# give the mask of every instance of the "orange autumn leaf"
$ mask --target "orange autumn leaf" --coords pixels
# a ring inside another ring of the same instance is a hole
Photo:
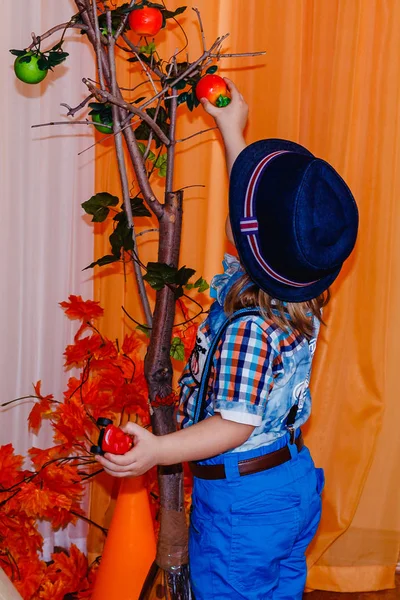
[[[74,465],[64,463],[61,465],[55,462],[50,464],[40,472],[40,480],[46,489],[55,491],[68,497],[73,502],[79,503],[82,498],[84,489],[83,485],[80,481],[79,471],[81,467]]]
[[[46,564],[37,557],[39,556],[31,555],[28,557],[23,558],[18,561],[18,566],[19,576],[13,579],[13,583],[24,599],[25,600],[33,600],[37,598],[37,594],[44,576]]]
[[[3,506],[0,522],[0,555],[7,549],[16,560],[19,556],[23,557],[30,553],[36,554],[42,550],[43,541],[42,537],[36,528],[36,519],[28,516],[23,511],[21,506],[13,507],[8,503]]]
[[[54,428],[63,433],[69,443],[72,439],[79,440],[85,438],[87,430],[92,430],[93,426],[89,416],[86,412],[84,406],[79,398],[73,397],[68,402],[59,404],[53,414],[53,419],[55,423]]]
[[[32,387],[34,387],[35,393],[39,400],[46,400],[50,401],[54,400],[54,396],[51,394],[44,396],[42,395],[41,390],[41,380],[40,380]]]
[[[47,575],[50,580],[54,582],[61,578],[64,582],[66,593],[72,593],[77,591],[81,586],[81,584],[88,584],[86,579],[88,572],[88,562],[86,556],[80,551],[76,545],[71,544],[68,555],[66,552],[61,552],[52,554],[52,564],[48,567]]]
[[[20,491],[10,502],[10,506],[21,507],[28,516],[40,518],[45,518],[50,512],[54,514],[61,509],[69,510],[72,504],[72,500],[63,494],[60,494],[54,491],[42,488],[26,483],[21,485]]]
[[[59,579],[54,582],[47,580],[43,581],[40,587],[39,593],[37,598],[41,600],[63,600],[65,596],[68,592],[65,581],[63,579]]]
[[[51,407],[51,403],[46,400],[38,403],[35,403],[29,414],[28,419],[28,426],[31,431],[37,434],[40,428],[43,418],[50,416],[52,412]]]
[[[24,458],[19,455],[15,455],[13,446],[11,443],[0,447],[0,485],[4,488],[8,488],[20,480],[24,475],[20,473]]]
[[[41,392],[41,381],[38,381],[34,386],[35,393],[40,402],[35,402],[35,403],[28,417],[29,429],[34,432],[37,433],[40,427],[43,417],[50,416],[52,411],[51,408],[52,404],[54,401],[54,396],[50,394],[50,395],[43,396]]]
[[[95,352],[100,348],[103,343],[101,336],[95,333],[94,335],[86,337],[76,341],[73,345],[68,345],[64,353],[65,359],[65,366],[83,366],[83,363],[94,356]]]
[[[45,449],[40,449],[33,447],[28,450],[29,455],[31,459],[32,463],[36,470],[42,469],[43,465],[56,458],[57,458],[69,455],[69,450],[65,445],[60,444],[60,445]]]
[[[69,297],[69,302],[61,302],[60,305],[64,310],[65,313],[71,320],[78,319],[85,322],[103,315],[104,310],[97,301],[88,300],[84,301],[81,296],[71,295]]]
[[[123,353],[128,355],[131,354],[137,350],[142,346],[143,346],[143,343],[134,332],[133,334],[128,334],[125,336],[123,344],[121,349]]]

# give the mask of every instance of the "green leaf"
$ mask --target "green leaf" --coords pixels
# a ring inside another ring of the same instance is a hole
[[[11,49],[9,52],[14,55],[18,57],[20,56],[24,56],[25,55],[27,51],[25,50],[23,50]]]
[[[187,104],[189,111],[193,111],[194,105],[194,95],[193,93],[189,93],[187,99]]]
[[[141,54],[142,53],[150,55],[153,54],[156,50],[156,46],[154,42],[149,43],[151,44],[141,46],[139,50]]]
[[[110,194],[106,192],[102,192],[95,195],[85,202],[81,204],[86,213],[93,216],[92,222],[104,222],[108,215],[110,206],[117,206],[119,202],[119,198]]]
[[[125,212],[122,212],[123,217],[117,221],[117,225],[112,233],[109,237],[113,255],[120,257],[122,248],[125,251],[132,251],[134,248],[134,243],[132,237],[132,231],[128,224],[127,218]]]
[[[56,44],[56,45],[52,47],[50,51],[56,51],[62,49],[63,41],[61,41]]]
[[[165,19],[174,18],[185,11],[187,7],[185,6],[180,6],[182,7],[178,7],[175,11],[163,10],[163,12]]]
[[[111,255],[105,255],[96,261],[91,263],[91,264],[86,267],[82,270],[86,270],[92,268],[96,266],[102,266],[117,262],[120,260],[119,256]]]
[[[145,154],[147,147],[146,145],[141,142],[138,142],[138,146],[141,153],[143,155]],[[151,151],[150,151],[147,156],[146,160],[152,161],[153,163],[156,158],[155,154]]]
[[[178,105],[185,103],[187,101],[188,93],[189,92],[182,92],[178,97],[177,101]]]
[[[164,288],[165,284],[172,284],[176,283],[177,273],[177,269],[168,265],[164,263],[152,262],[147,263],[147,272],[143,277],[146,282],[154,289],[158,291]]]
[[[131,199],[131,205],[133,217],[151,217],[152,215],[148,208],[145,206],[143,198],[139,197],[136,197]]]
[[[177,274],[177,283],[180,285],[186,285],[190,279],[195,273],[196,272],[195,270],[190,268],[186,268],[186,266],[182,266],[179,270]]]
[[[174,85],[174,89],[181,90],[182,90],[187,87],[187,83],[185,79],[182,79]]]
[[[208,283],[205,279],[201,277],[194,285],[194,287],[198,288],[198,290],[201,294],[202,293],[209,289],[209,287],[210,287]]]
[[[169,134],[169,129],[168,116],[166,111],[164,107],[160,107],[157,117],[156,122],[164,133],[168,136]],[[139,140],[149,140],[150,128],[147,123],[143,122],[139,126],[135,131],[136,138]],[[154,119],[156,108],[149,108],[145,110],[149,116]],[[155,134],[155,144],[158,149],[162,144],[158,137]]]
[[[184,361],[185,359],[185,350],[184,345],[182,341],[179,337],[174,337],[171,342],[170,352],[170,356],[174,359],[180,361]]]
[[[208,74],[213,74],[217,72],[218,68],[218,66],[216,65],[214,65],[210,67],[206,70],[207,75]]]
[[[57,52],[50,52],[47,57],[48,65],[49,70],[53,67],[57,66],[66,60],[66,58],[70,55],[68,54],[69,53],[56,51]]]
[[[165,153],[160,155],[155,162],[154,165],[158,170],[158,175],[161,177],[165,177],[167,173],[167,154]]]
[[[144,325],[139,325],[135,328],[140,331],[146,335],[146,337],[150,338],[151,332],[151,328],[148,327]]]

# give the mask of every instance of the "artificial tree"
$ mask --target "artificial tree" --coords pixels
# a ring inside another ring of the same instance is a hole
[[[194,62],[180,61],[181,52],[177,50],[168,60],[163,60],[159,54],[154,40],[144,34],[155,35],[158,29],[185,11],[184,5],[171,12],[164,4],[133,0],[120,6],[101,0],[74,0],[78,11],[68,22],[57,25],[39,37],[32,33],[33,41],[27,49],[16,52],[16,74],[20,76],[21,65],[38,67],[37,82],[45,78],[41,75],[65,60],[68,55],[63,48],[68,29],[78,29],[93,47],[97,63],[97,82],[84,77],[83,82],[89,92],[85,100],[75,107],[64,104],[71,118],[90,107],[90,119],[74,120],[69,123],[94,126],[103,133],[109,132],[114,141],[122,192],[122,204],[114,220],[114,231],[110,237],[111,253],[95,261],[91,267],[104,265],[119,261],[130,262],[136,278],[138,293],[145,317],[142,328],[150,334],[145,361],[145,372],[149,394],[149,405],[153,432],[159,436],[175,430],[174,409],[176,400],[172,385],[171,342],[175,316],[175,303],[185,295],[185,286],[205,289],[205,282],[201,277],[193,284],[188,283],[195,271],[178,265],[181,236],[183,191],[174,187],[177,111],[178,104],[185,104],[190,111],[200,104],[195,92],[198,82],[206,73],[214,74],[217,69],[216,62],[225,57],[255,55],[260,53],[225,54],[221,48],[228,34],[219,37],[207,48],[200,11],[194,7],[202,41],[202,52]],[[188,598],[186,522],[183,504],[183,473],[181,465],[159,468],[160,514],[161,526],[156,564],[168,573],[169,586],[175,599]],[[158,261],[144,265],[139,257],[134,216],[153,215],[158,221]],[[140,95],[142,80],[137,87],[137,98],[126,100],[126,91],[119,86],[116,64],[116,47],[150,84],[151,94]],[[102,222],[109,216],[109,208],[119,205],[119,198],[101,192],[82,205],[93,217],[93,221]],[[165,178],[163,198],[159,199],[153,189],[153,176]],[[61,31],[61,39],[48,51],[43,53],[42,42]],[[144,10],[155,18],[149,29],[137,25]],[[139,192],[131,199],[129,176],[130,167],[134,173]],[[156,290],[156,299],[153,307],[148,296],[148,285]],[[134,38],[128,33],[132,27],[143,37]],[[222,106],[229,101],[221,96],[217,100]]]

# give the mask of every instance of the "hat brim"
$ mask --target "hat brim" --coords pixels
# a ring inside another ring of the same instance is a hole
[[[269,276],[258,264],[255,260],[248,243],[247,237],[241,233],[240,224],[243,214],[243,207],[248,185],[255,168],[264,157],[276,151],[285,150],[313,157],[312,153],[302,146],[291,141],[280,139],[266,139],[254,143],[244,149],[237,158],[232,168],[230,179],[229,206],[231,226],[234,240],[239,256],[248,275],[260,288],[276,299],[289,302],[304,302],[320,296],[335,280],[341,271],[341,265],[328,275],[312,284],[299,287],[293,287],[282,283]]]

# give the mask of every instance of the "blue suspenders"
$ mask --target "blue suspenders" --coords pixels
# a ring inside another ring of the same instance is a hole
[[[256,308],[250,309],[244,308],[237,311],[228,317],[226,319],[217,332],[209,349],[203,370],[199,389],[196,400],[194,417],[193,421],[194,425],[205,418],[206,399],[209,379],[211,372],[213,358],[219,342],[223,334],[229,325],[236,320],[244,316],[260,315],[260,310]]]
[[[205,418],[206,400],[207,395],[209,378],[211,373],[213,358],[219,342],[224,332],[230,324],[241,317],[255,315],[260,317],[260,309],[256,308],[251,309],[243,308],[229,316],[223,323],[216,334],[209,349],[202,373],[199,389],[196,400],[193,424],[197,423]],[[290,434],[290,443],[293,444],[295,437],[295,430],[293,426],[295,421],[298,410],[298,402],[291,407],[286,420],[286,427]]]

